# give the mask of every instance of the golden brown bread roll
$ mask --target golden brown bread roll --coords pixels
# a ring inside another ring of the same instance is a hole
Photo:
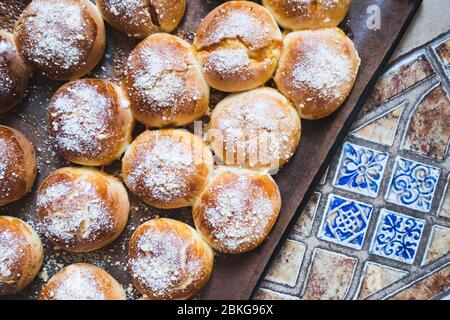
[[[274,19],[265,8],[255,3],[247,1],[229,1],[212,10],[199,25],[194,42],[195,49],[206,79],[211,87],[228,92],[236,92],[249,90],[265,84],[273,75],[281,52],[282,40],[281,32]]]
[[[0,30],[0,114],[5,112],[11,109],[22,100],[25,95],[28,85],[29,78],[31,74],[31,69],[24,63],[17,50],[12,34],[5,31]]]
[[[34,183],[37,171],[36,155],[33,147],[30,141],[20,132],[10,127],[0,125],[0,206],[4,205],[17,200],[21,198],[31,191]]]
[[[115,240],[125,228],[128,218],[130,207],[127,193],[121,182],[114,177],[95,169],[67,167],[55,171],[48,176],[40,186],[37,196],[37,210],[38,216],[45,230],[45,234],[51,242],[65,250],[72,252],[89,252],[103,247]]]
[[[350,0],[262,0],[263,5],[271,12],[277,21],[282,27],[293,30],[308,29],[315,29],[329,27],[336,27],[345,17],[350,8],[352,1]]]
[[[128,266],[134,286],[146,299],[171,300],[187,299],[195,295],[206,284],[210,277],[213,268],[214,258],[212,250],[196,231],[187,224],[175,220],[164,218],[158,218],[146,222],[137,228],[130,239],[128,257],[129,261]]]
[[[169,34],[159,33],[148,37],[137,46],[129,56],[124,84],[129,96],[134,117],[139,121],[149,127],[182,126],[190,123],[208,113],[209,97],[209,87],[204,78],[190,45],[180,38]]]
[[[116,29],[121,32],[135,38],[143,38],[151,34],[159,32],[172,32],[180,22],[184,16],[186,4],[186,0],[97,0],[96,2],[106,21]]]
[[[88,0],[33,0],[25,9],[16,23],[14,30],[15,41],[21,55],[27,63],[44,75],[53,80],[69,80],[78,78],[90,72],[99,62],[103,54],[105,46],[105,33],[103,21],[101,14],[96,6]]]
[[[52,277],[41,290],[38,296],[38,300],[126,300],[126,295],[124,289],[111,275],[102,269],[91,264],[83,263],[77,263],[65,267]]]
[[[208,243],[217,251],[236,254],[250,251],[259,246],[267,236],[278,218],[281,206],[281,196],[277,185],[270,175],[259,172],[227,167],[219,167],[208,185],[193,206],[193,216],[196,228]]]
[[[129,189],[145,202],[155,207],[167,209],[190,206],[206,185],[210,175],[213,170],[214,160],[211,152],[201,140],[188,131],[181,129],[166,129],[160,130],[147,131],[138,136],[126,152],[122,160],[122,178]]]
[[[51,100],[48,109],[49,132],[54,141],[56,149],[61,156],[68,160],[82,165],[99,166],[108,164],[117,159],[122,155],[130,143],[134,122],[129,106],[129,102],[121,88],[106,80],[90,79],[82,79],[67,83],[55,92]]]
[[[301,118],[314,120],[325,117],[337,110],[347,98],[355,82],[360,64],[360,59],[357,51],[352,41],[338,28],[327,28],[329,29],[299,31],[288,34],[284,40],[284,50],[274,79],[279,90],[297,106]]]
[[[275,89],[264,87],[242,93],[230,95],[221,101],[215,108],[211,117],[209,136],[212,148],[215,154],[224,164],[241,166],[256,169],[267,169],[272,170],[277,169],[288,161],[297,149],[301,134],[301,125],[299,116],[294,106],[280,93]]]
[[[28,224],[21,220],[16,218],[5,216],[0,216],[0,295],[17,293],[27,286],[36,276],[42,264],[44,255],[41,241],[38,235]]]

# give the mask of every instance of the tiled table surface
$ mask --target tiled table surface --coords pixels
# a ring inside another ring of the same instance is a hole
[[[308,204],[256,294],[255,299],[441,299],[447,297],[450,291],[450,159],[449,151],[450,125],[450,31],[393,63],[378,82],[372,96],[366,103],[327,172],[309,200]]]

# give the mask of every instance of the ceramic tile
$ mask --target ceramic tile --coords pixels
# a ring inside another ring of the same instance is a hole
[[[408,272],[401,270],[396,269],[386,266],[382,265],[372,262],[366,262],[363,272],[362,279],[357,297],[359,299],[364,299],[377,292],[398,281],[406,276]]]
[[[334,181],[336,187],[372,197],[376,197],[378,194],[388,158],[388,154],[364,147],[349,143],[345,143],[342,150],[341,157]]]
[[[392,203],[419,211],[426,212],[430,211],[440,173],[440,169],[407,159],[399,157],[397,157],[395,165],[390,182],[390,185],[386,195],[386,200]]]
[[[357,263],[357,259],[340,254],[320,249],[316,249],[313,256],[311,267],[308,274],[308,278],[302,299],[310,299],[314,300],[321,299],[325,299],[332,300],[345,298],[349,287],[352,280],[355,268]]]
[[[446,186],[445,191],[442,198],[441,203],[439,210],[439,216],[445,218],[450,219],[450,177],[449,175]]]
[[[425,265],[435,261],[440,258],[446,255],[450,252],[450,229],[448,228],[437,225],[433,227],[422,264]]]
[[[302,263],[306,248],[305,244],[295,241],[291,240],[287,240],[283,246],[278,256],[267,273],[266,280],[286,285],[291,287],[295,286],[300,268]]]
[[[394,109],[389,111],[381,116],[358,128],[354,129],[351,133],[352,136],[372,142],[383,145],[390,146],[393,144],[394,140],[397,130],[400,118],[406,106],[406,103],[402,103]]]
[[[325,240],[346,246],[358,249],[362,247],[372,213],[373,207],[367,204],[337,196],[333,194],[329,196],[318,237]]]
[[[413,113],[411,117],[408,130],[403,143],[403,148],[434,159],[443,160],[446,156],[450,139],[450,100],[442,86],[442,84],[429,92],[419,103],[416,109]]]
[[[371,253],[395,260],[411,264],[414,262],[425,224],[424,220],[418,219],[402,214],[382,209],[380,215],[370,250]]]
[[[306,206],[293,228],[293,232],[298,234],[302,236],[309,236],[311,231],[312,224],[314,220],[317,210],[321,197],[321,193],[317,192],[314,192],[308,201]]]
[[[448,40],[444,41],[435,47],[435,51],[443,65],[446,66],[446,65],[450,65],[450,39],[446,39]]]
[[[254,297],[255,300],[299,300],[299,298],[297,297],[292,296],[284,294],[278,292],[263,288],[259,288],[261,289],[258,289]]]

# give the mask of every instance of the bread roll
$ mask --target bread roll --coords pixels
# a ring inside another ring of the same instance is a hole
[[[49,131],[54,141],[56,149],[61,156],[68,160],[78,164],[96,166],[106,165],[121,157],[131,141],[134,122],[129,106],[129,102],[121,88],[106,80],[90,79],[82,79],[67,83],[58,90],[51,99],[48,109]]]
[[[301,130],[300,118],[294,106],[280,93],[274,89],[266,87],[252,90],[244,93],[234,94],[227,97],[218,104],[212,113],[210,125],[209,136],[212,148],[215,154],[224,164],[240,166],[255,169],[266,169],[273,170],[277,169],[288,161],[297,149],[300,140]]]
[[[338,28],[328,28],[330,29],[298,31],[288,34],[284,40],[284,50],[276,74],[274,78],[279,90],[297,106],[301,118],[313,120],[325,117],[337,110],[345,101],[354,85],[360,65],[360,59],[357,51],[352,41]]]
[[[274,19],[265,8],[255,3],[247,1],[229,1],[212,10],[199,25],[194,42],[198,57],[207,81],[211,87],[228,92],[236,92],[249,90],[265,84],[273,75],[280,55],[282,44],[282,35]]]
[[[105,20],[117,30],[131,37],[140,38],[144,38],[151,34],[159,32],[172,32],[180,22],[184,16],[186,4],[186,0],[97,0],[96,2],[98,7],[101,11]]]
[[[36,232],[25,222],[16,218],[5,216],[0,216],[0,295],[13,294],[20,291],[30,284],[37,274],[43,262],[43,247],[40,239]]]
[[[5,31],[0,30],[0,114],[5,112],[11,109],[21,101],[25,95],[28,85],[29,78],[31,74],[31,69],[24,63],[17,50],[12,34]]]
[[[166,129],[162,130],[147,131],[138,136],[126,152],[122,160],[122,177],[128,188],[146,203],[158,208],[169,209],[190,206],[206,185],[210,175],[213,170],[214,160],[211,152],[201,140],[186,130],[178,129]]]
[[[212,272],[214,260],[213,253],[211,249],[195,230],[186,224],[172,219],[158,218],[146,222],[137,228],[130,239],[129,248],[129,270],[134,285],[137,289],[146,299],[171,300],[187,299],[197,293],[208,281]]]
[[[270,175],[259,172],[227,167],[219,167],[207,187],[193,206],[193,216],[196,228],[213,248],[220,252],[237,254],[250,251],[259,246],[267,236],[278,218],[281,206],[281,199],[278,187]]]
[[[36,177],[37,169],[36,157],[34,149],[30,141],[20,132],[10,127],[0,125],[0,206],[2,206],[22,198],[32,189]]]
[[[262,0],[263,5],[271,12],[279,24],[284,28],[293,30],[308,29],[315,29],[329,27],[336,27],[345,17],[350,8],[352,1],[350,0]]]
[[[41,290],[38,296],[38,300],[126,300],[126,295],[124,289],[111,275],[102,269],[91,264],[83,263],[77,263],[65,267],[52,277]]]
[[[173,35],[158,33],[147,38],[138,45],[132,52],[128,60],[127,69],[124,85],[127,90],[130,99],[133,114],[136,119],[149,127],[182,126],[190,123],[208,113],[209,97],[209,87],[202,74],[191,47],[187,42]]]
[[[35,69],[49,78],[55,80],[70,80],[78,78],[90,72],[99,62],[103,54],[105,46],[105,33],[103,21],[101,14],[95,5],[88,0],[33,0],[24,10],[16,24],[14,30],[15,41],[22,57]]]
[[[127,192],[120,181],[114,177],[95,169],[66,167],[55,171],[46,178],[39,188],[37,196],[37,211],[39,219],[45,229],[45,234],[51,242],[65,250],[73,252],[89,252],[103,247],[110,243],[118,237],[124,229],[126,225],[130,208]]]

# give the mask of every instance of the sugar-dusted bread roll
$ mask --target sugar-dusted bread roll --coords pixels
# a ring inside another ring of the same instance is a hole
[[[110,243],[118,237],[124,229],[126,225],[130,208],[127,192],[121,182],[114,177],[95,169],[66,167],[55,171],[48,176],[40,186],[37,196],[37,210],[38,216],[45,230],[45,234],[51,242],[65,250],[73,252],[89,252],[103,247]]]
[[[288,34],[284,40],[284,50],[274,79],[279,90],[297,106],[301,118],[313,120],[325,117],[337,110],[347,98],[356,80],[360,64],[360,59],[357,51],[353,43],[340,28],[329,28],[327,29],[299,31]]]
[[[261,86],[271,78],[276,68],[282,45],[282,36],[278,26],[270,13],[263,7],[253,2],[245,1],[229,1],[212,10],[200,24],[197,30],[194,45],[206,79],[211,87],[227,92],[236,92],[249,90]]]
[[[129,102],[121,88],[106,80],[92,79],[82,79],[67,83],[57,90],[50,102],[48,110],[49,131],[56,149],[61,156],[68,160],[82,165],[97,166],[106,165],[121,157],[131,141],[134,122],[129,106]]]
[[[262,243],[269,233],[278,218],[281,206],[281,199],[278,187],[270,175],[259,172],[227,167],[219,167],[207,187],[193,206],[193,216],[196,228],[213,248],[224,253],[243,253],[254,249]]]
[[[315,29],[329,27],[337,27],[341,21],[342,22],[350,8],[352,0],[262,0],[263,5],[271,12],[279,24],[283,27],[290,30],[311,29]]]
[[[19,219],[7,216],[0,216],[0,295],[13,294],[18,292],[30,284],[37,274],[42,264],[44,255],[41,241],[37,233],[26,223]]]
[[[31,70],[22,59],[17,50],[12,34],[2,30],[0,30],[0,114],[5,112],[11,109],[21,101],[25,95],[28,85],[29,78],[31,74]]]
[[[0,207],[21,198],[31,191],[34,183],[37,171],[37,167],[35,151],[30,141],[20,132],[10,127],[0,125]]]
[[[101,11],[105,20],[117,30],[131,37],[138,38],[143,38],[151,34],[159,32],[172,32],[178,25],[184,16],[186,4],[186,0],[97,0],[96,2],[98,7]]]
[[[234,94],[227,97],[216,106],[211,117],[209,137],[212,148],[216,156],[226,165],[235,165],[255,169],[267,169],[272,170],[277,169],[288,161],[297,149],[301,134],[301,123],[297,111],[290,101],[275,89],[264,87],[242,93]]]
[[[140,293],[144,295],[144,299],[159,300],[175,300],[188,299],[197,293],[208,281],[212,272],[214,262],[214,258],[212,250],[196,231],[185,223],[165,218],[158,218],[146,222],[137,228],[130,239],[128,259],[128,267],[134,285]]]
[[[169,209],[190,206],[206,185],[213,170],[214,160],[211,152],[199,138],[186,130],[180,129],[167,129],[161,130],[146,131],[137,137],[126,152],[122,160],[122,178],[130,190],[146,203],[158,208]]]
[[[208,113],[209,97],[209,87],[196,60],[191,46],[185,41],[180,38],[170,34],[158,33],[148,37],[133,50],[129,56],[124,84],[129,96],[134,117],[139,121],[149,127],[182,126],[190,123]]]
[[[38,296],[38,300],[126,300],[126,295],[124,289],[111,275],[102,269],[91,264],[83,263],[77,263],[65,267],[53,276],[42,289]]]
[[[105,33],[103,21],[101,14],[95,5],[88,0],[33,0],[25,9],[16,23],[14,30],[15,41],[21,55],[28,64],[48,78],[56,80],[69,80],[78,78],[90,72],[99,62],[103,54],[105,46]]]

